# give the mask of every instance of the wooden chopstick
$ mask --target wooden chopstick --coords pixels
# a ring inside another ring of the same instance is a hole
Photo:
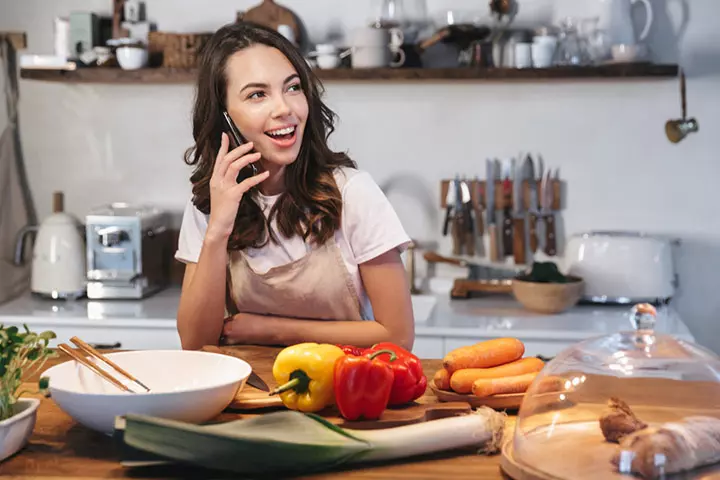
[[[69,340],[73,343],[81,350],[88,354],[97,358],[110,366],[123,375],[149,392],[150,390],[148,387],[128,372],[107,358],[87,343],[75,336]]]
[[[128,392],[135,393],[111,375],[81,355],[77,353],[68,345],[63,343],[64,344],[59,344],[57,348],[61,351],[88,368],[122,390]]]

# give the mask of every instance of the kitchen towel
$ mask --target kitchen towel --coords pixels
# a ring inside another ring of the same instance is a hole
[[[18,266],[14,261],[16,246],[16,238],[23,227],[36,224],[34,209],[25,172],[22,156],[17,112],[19,92],[18,93],[16,52],[9,39],[0,37],[0,62],[2,66],[2,74],[0,78],[6,98],[6,107],[7,125],[3,127],[2,117],[0,117],[0,128],[4,129],[0,135],[0,304],[12,299],[23,293],[28,288],[30,279],[30,261]],[[25,257],[30,258],[29,246]]]

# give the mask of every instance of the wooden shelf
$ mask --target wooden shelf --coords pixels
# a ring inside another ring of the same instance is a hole
[[[676,77],[678,73],[678,65],[639,63],[633,64],[614,64],[586,67],[556,67],[541,69],[481,68],[474,67],[441,69],[403,68],[359,69],[342,68],[330,70],[316,70],[317,74],[322,80],[335,81],[446,81],[451,80],[489,81],[524,80],[577,79],[612,79],[654,77]],[[197,74],[195,69],[150,68],[128,71],[117,68],[97,67],[93,68],[80,68],[74,71],[27,69],[21,69],[21,79],[74,83],[114,83],[118,84],[147,83],[193,83]]]

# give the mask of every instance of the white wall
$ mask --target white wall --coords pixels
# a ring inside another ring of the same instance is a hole
[[[720,5],[717,0],[654,0],[657,24],[651,35],[654,59],[681,62],[688,74],[689,113],[700,120],[701,132],[674,146],[664,138],[664,122],[679,115],[678,85],[676,79],[493,83],[465,82],[355,84],[346,82],[326,84],[328,102],[342,118],[332,144],[347,151],[382,184],[394,182],[389,194],[410,234],[420,240],[438,240],[447,252],[449,241],[440,237],[441,211],[434,206],[439,194],[439,180],[459,173],[482,175],[486,156],[508,157],[522,150],[542,153],[547,164],[559,168],[568,186],[568,203],[561,220],[566,234],[589,229],[632,229],[674,235],[684,240],[678,259],[682,290],[676,305],[699,341],[720,352],[720,298],[717,278],[720,271],[720,223],[717,214],[720,166],[720,31],[716,28]],[[32,189],[41,218],[50,211],[52,190],[65,190],[67,208],[81,217],[91,205],[120,200],[153,202],[178,211],[189,197],[188,169],[181,156],[190,143],[191,85],[73,85],[21,81],[21,124]],[[111,0],[0,0],[0,29],[26,30],[29,36],[29,52],[52,52],[52,18],[75,9],[109,13]],[[211,30],[234,19],[235,10],[257,3],[243,0],[148,0],[148,13],[161,30],[190,31]],[[329,28],[351,27],[365,22],[370,2],[351,0],[284,1],[304,20],[313,40],[322,40]],[[549,18],[552,0],[521,0],[521,22]],[[428,1],[433,13],[445,6],[485,8],[487,1]],[[689,24],[680,40],[672,30],[683,1],[689,6]],[[388,120],[394,127],[388,129],[378,119]]]

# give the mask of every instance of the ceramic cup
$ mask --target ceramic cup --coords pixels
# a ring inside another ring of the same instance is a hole
[[[398,67],[404,64],[405,60],[405,54],[401,49],[404,39],[402,31],[396,28],[360,28],[353,31],[350,48],[352,55],[351,62],[353,68],[380,68],[389,66],[394,67]]]
[[[522,42],[515,45],[515,68],[529,68],[533,66],[531,50],[531,44]]]
[[[147,64],[148,58],[148,53],[147,49],[143,48],[128,46],[123,46],[116,49],[116,58],[121,68],[125,70],[133,70],[142,68]]]

